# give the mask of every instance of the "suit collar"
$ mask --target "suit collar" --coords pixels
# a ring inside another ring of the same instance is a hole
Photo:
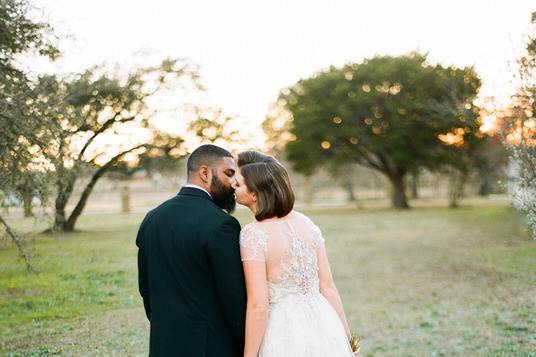
[[[182,187],[191,187],[199,189],[206,193],[212,198],[212,195],[205,189],[197,185],[193,184],[187,184]]]
[[[205,199],[212,201],[212,199],[209,194],[202,190],[198,188],[192,187],[182,187],[178,194],[179,195],[193,196]]]

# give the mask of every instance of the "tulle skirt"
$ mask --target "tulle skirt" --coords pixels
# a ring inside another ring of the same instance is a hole
[[[340,318],[329,302],[320,294],[320,293],[308,295],[292,295],[270,304],[269,318],[263,341],[259,353],[259,357],[352,357],[353,355]]]

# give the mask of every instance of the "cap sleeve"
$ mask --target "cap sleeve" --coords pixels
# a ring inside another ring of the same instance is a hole
[[[304,218],[306,223],[309,227],[311,229],[314,241],[317,247],[321,247],[325,244],[325,240],[321,231],[319,227],[308,217],[302,214]]]
[[[241,257],[242,261],[259,261],[263,262],[266,261],[267,243],[267,234],[262,230],[250,224],[244,227],[240,234],[240,249]]]
[[[312,223],[313,234],[315,238],[316,243],[319,247],[325,244],[325,240],[320,229],[316,224]]]

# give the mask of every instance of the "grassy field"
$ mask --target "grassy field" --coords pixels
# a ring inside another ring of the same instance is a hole
[[[442,208],[422,208],[401,212],[384,209],[357,210],[343,207],[305,211],[323,229],[333,270],[351,325],[362,337],[364,356],[536,356],[536,242],[530,240],[520,218],[510,208],[486,206],[450,210]],[[82,217],[77,233],[54,236],[32,236],[38,275],[26,275],[13,247],[0,245],[0,355],[5,356],[144,356],[147,350],[148,327],[137,290],[134,236],[142,214],[90,215]],[[243,224],[252,218],[244,210],[236,214]],[[14,222],[23,231],[34,222],[21,220]]]

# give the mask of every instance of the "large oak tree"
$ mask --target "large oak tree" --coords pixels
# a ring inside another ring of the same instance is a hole
[[[152,120],[157,112],[149,104],[150,100],[168,89],[173,90],[171,98],[179,104],[177,89],[182,93],[199,90],[197,69],[184,60],[173,60],[169,59],[154,67],[138,68],[125,75],[107,73],[104,68],[92,68],[81,74],[60,78],[56,76],[42,76],[34,89],[33,107],[37,116],[47,123],[46,128],[51,139],[47,147],[43,149],[43,158],[49,165],[49,173],[54,177],[55,195],[55,217],[52,229],[56,231],[72,231],[89,198],[98,180],[113,168],[127,161],[135,165],[144,161],[147,157],[168,156],[179,158],[186,154],[183,138],[165,134],[156,128]],[[81,194],[73,202],[75,207],[67,213],[67,205],[75,196],[73,194],[77,185],[81,185],[78,190]],[[81,183],[80,177],[90,176],[88,182]]]
[[[277,103],[290,113],[290,132],[292,139],[286,146],[287,157],[298,171],[309,174],[320,167],[355,162],[381,172],[388,178],[392,185],[392,203],[394,207],[408,208],[404,179],[406,174],[423,167],[434,169],[446,164],[455,164],[455,154],[479,137],[478,109],[473,103],[482,82],[472,68],[460,68],[429,64],[423,55],[413,53],[401,57],[384,56],[346,65],[341,68],[332,67],[281,91]]]

